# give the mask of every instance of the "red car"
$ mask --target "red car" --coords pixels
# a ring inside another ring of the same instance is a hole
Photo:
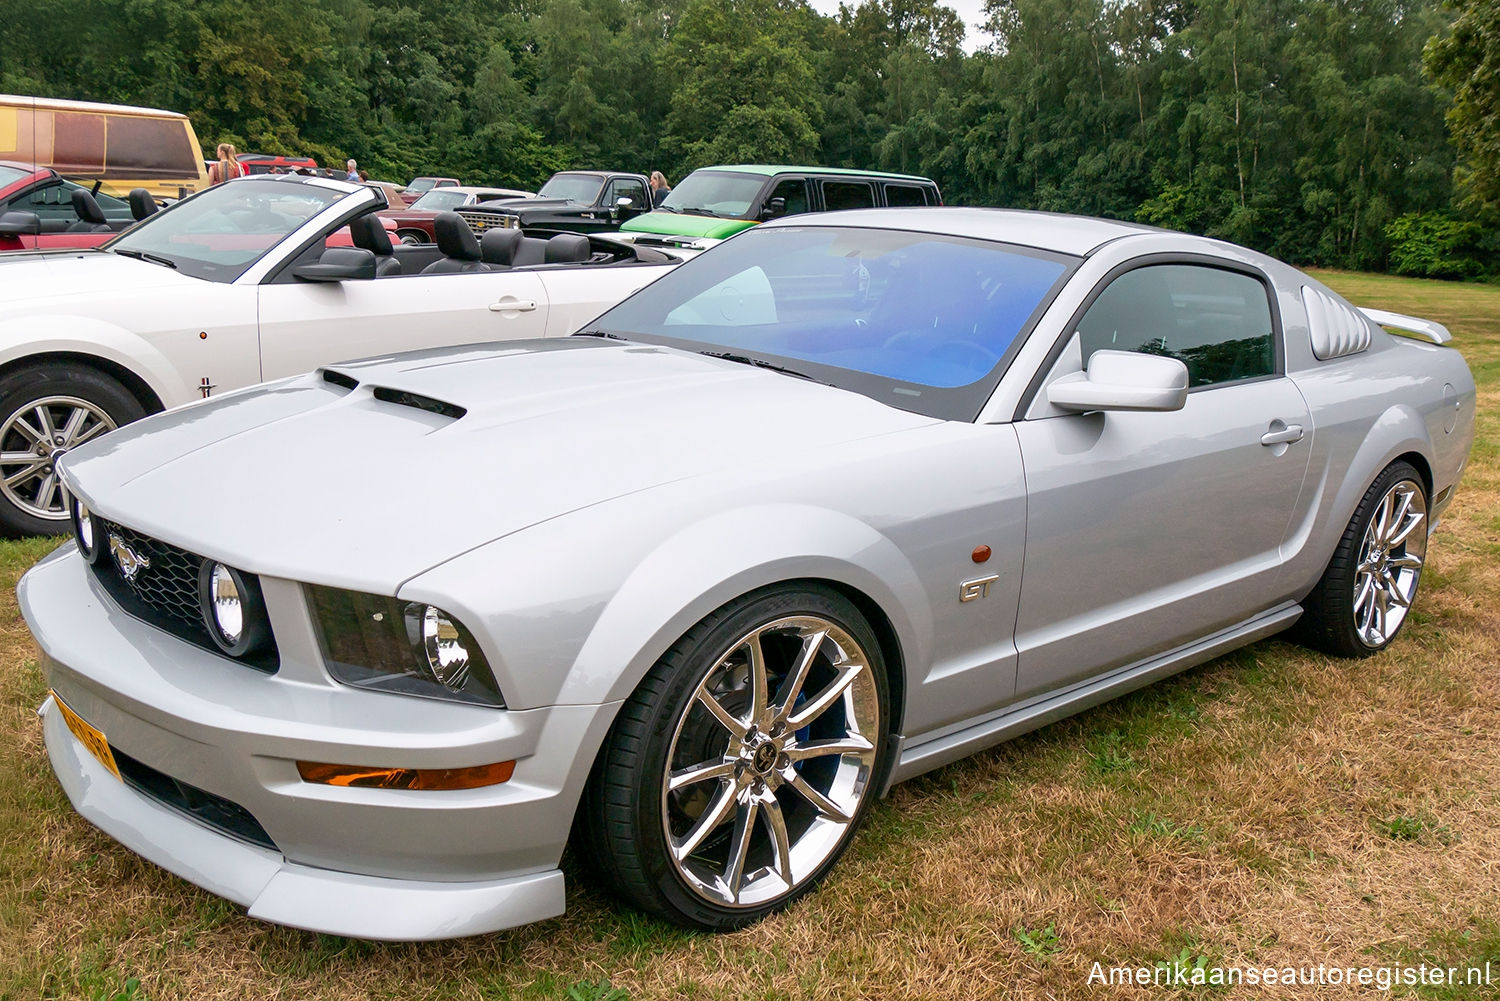
[[[130,225],[138,218],[127,201],[64,179],[54,170],[27,163],[0,160],[0,250],[40,248],[64,248],[96,246]],[[155,211],[155,202],[146,194],[144,201],[151,204],[150,211],[141,206],[143,212]]]
[[[409,244],[434,243],[433,219],[441,212],[449,212],[465,206],[505,199],[530,198],[535,196],[533,192],[504,188],[449,185],[430,189],[407,208],[393,207],[379,213],[382,219],[394,224],[401,243]],[[410,193],[410,188],[403,196]]]
[[[159,206],[143,188],[132,191],[128,202],[61,178],[55,171],[13,161],[0,161],[0,251],[90,248],[99,246],[137,221],[159,210]],[[347,226],[327,237],[328,246],[353,246]],[[382,220],[393,242],[398,239],[394,221]]]
[[[458,186],[460,182],[456,178],[436,177],[417,177],[406,186],[402,196],[406,204],[410,206],[425,193],[435,188]]]

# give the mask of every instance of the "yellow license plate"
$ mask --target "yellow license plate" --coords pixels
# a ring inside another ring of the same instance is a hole
[[[68,728],[84,747],[117,778],[121,777],[110,747],[105,736],[101,731],[84,720],[76,713],[53,691],[52,696]]]

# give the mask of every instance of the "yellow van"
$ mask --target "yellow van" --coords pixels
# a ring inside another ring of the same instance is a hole
[[[68,179],[100,182],[101,190],[123,198],[132,188],[144,188],[159,198],[179,198],[208,186],[201,148],[192,125],[185,115],[167,111],[118,105],[0,94],[0,159],[52,168]]]

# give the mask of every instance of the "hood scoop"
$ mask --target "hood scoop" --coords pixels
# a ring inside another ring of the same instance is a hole
[[[379,401],[395,405],[408,407],[456,420],[462,418],[467,412],[465,408],[450,403],[407,391],[386,387],[374,387],[373,392],[374,398]]]
[[[358,380],[344,373],[324,368],[321,373],[324,382],[343,388],[347,391],[351,391],[359,385]]]

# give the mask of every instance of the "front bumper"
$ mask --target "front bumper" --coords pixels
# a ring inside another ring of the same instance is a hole
[[[357,690],[336,684],[325,673],[298,584],[268,579],[262,581],[277,633],[282,670],[270,677],[182,641],[125,614],[108,597],[73,547],[66,546],[28,572],[18,588],[21,611],[42,649],[44,673],[51,688],[119,752],[159,773],[244,808],[275,844],[274,850],[249,843],[118,780],[74,738],[50,699],[42,708],[51,767],[75,807],[85,818],[136,852],[186,879],[247,907],[252,916],[293,927],[355,937],[407,940],[453,937],[507,928],[561,914],[564,904],[563,877],[557,868],[583,782],[617,704],[509,711]],[[300,781],[297,761],[447,769],[515,759],[512,780],[485,788],[445,792],[324,786]]]

